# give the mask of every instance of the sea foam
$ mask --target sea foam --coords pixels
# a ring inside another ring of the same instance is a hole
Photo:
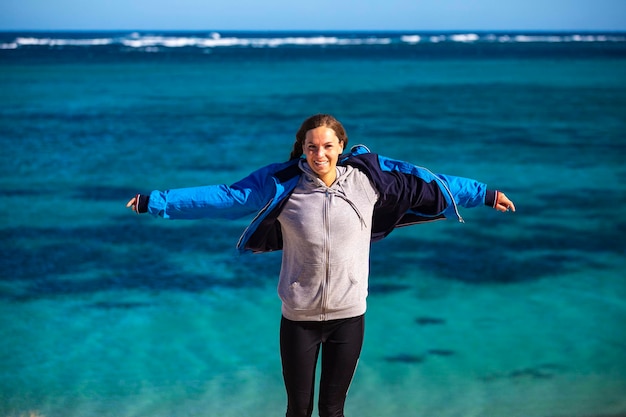
[[[108,32],[96,33],[91,37],[86,34],[69,32],[57,37],[48,34],[10,37],[6,32],[0,42],[0,49],[7,50],[25,48],[44,48],[49,49],[79,47],[84,48],[117,45],[126,48],[153,52],[157,48],[259,48],[304,47],[394,45],[398,44],[411,45],[422,43],[528,43],[595,42],[626,42],[626,33],[500,33],[450,33],[446,32],[432,33],[354,33],[342,32],[325,34],[296,32],[290,33],[275,32],[259,33],[222,33],[216,32],[202,33],[188,32],[180,34],[173,34],[166,32],[152,34],[136,32],[106,36]]]

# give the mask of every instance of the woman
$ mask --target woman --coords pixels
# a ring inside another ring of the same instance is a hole
[[[383,238],[396,227],[449,217],[462,221],[456,206],[472,207],[485,204],[501,211],[515,210],[513,203],[501,192],[488,190],[484,184],[469,179],[434,174],[423,168],[370,153],[364,146],[354,147],[349,154],[343,154],[349,140],[341,123],[332,116],[319,114],[305,120],[298,131],[289,162],[267,165],[230,186],[218,185],[153,192],[149,195],[136,195],[126,205],[135,211],[173,219],[196,219],[206,217],[234,218],[256,213],[254,220],[244,232],[237,245],[241,252],[264,252],[283,249],[278,291],[282,302],[280,345],[284,380],[288,398],[287,417],[312,415],[316,362],[321,347],[322,355],[320,389],[318,406],[321,417],[342,416],[347,392],[353,377],[362,347],[368,282],[370,242]]]

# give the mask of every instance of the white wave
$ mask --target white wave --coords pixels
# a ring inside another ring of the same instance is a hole
[[[445,42],[446,40],[446,36],[442,35],[438,35],[434,36],[430,36],[429,40],[433,43]]]
[[[476,34],[470,33],[468,34],[458,34],[452,35],[451,34],[450,39],[455,42],[475,42],[479,40],[480,39],[478,35]]]
[[[405,36],[401,36],[401,41],[406,43],[415,44],[420,42],[421,41],[421,37],[418,35],[403,35]]]
[[[599,36],[599,37],[594,36],[590,35],[573,35],[571,39],[576,42],[588,42],[601,41],[605,41],[606,37]]]
[[[350,38],[346,38],[344,39],[338,39],[337,42],[338,45],[384,45],[393,43],[391,38],[363,38],[365,39],[357,38],[354,39]]]
[[[547,42],[554,43],[563,41],[563,38],[561,36],[551,35],[547,36],[541,35],[516,35],[513,39],[517,42],[523,43],[532,42]]]
[[[619,33],[612,34],[584,33],[555,34],[531,33],[487,33],[483,34],[469,33],[420,35],[409,34],[392,37],[379,37],[374,34],[360,37],[332,35],[316,35],[261,37],[243,37],[223,35],[217,32],[196,35],[178,36],[163,34],[142,34],[138,32],[133,32],[124,36],[112,37],[76,38],[21,36],[12,41],[0,44],[0,49],[17,49],[21,47],[61,47],[65,46],[78,47],[87,47],[113,45],[118,45],[147,52],[157,52],[167,48],[199,48],[203,49],[236,47],[275,48],[286,46],[298,46],[302,47],[315,46],[348,46],[371,45],[386,45],[395,43],[416,44],[424,42],[429,43],[452,42],[468,43],[481,42],[518,43],[591,42],[626,42],[626,35]]]
[[[267,47],[274,48],[282,46],[314,46],[337,45],[359,45],[388,44],[393,41],[389,38],[340,38],[332,36],[291,37],[255,38],[221,37],[218,33],[213,33],[210,37],[206,38],[194,37],[174,37],[152,36],[145,36],[138,38],[130,38],[122,39],[121,43],[125,46],[133,48],[142,48],[159,46],[171,48],[190,47],[210,48],[225,47]]]
[[[484,37],[484,41],[491,42],[496,42],[503,43],[511,42],[515,41],[507,34],[503,35],[489,34]]]
[[[614,36],[604,35],[582,34],[560,35],[522,35],[522,34],[513,36],[505,34],[503,35],[497,35],[492,34],[485,36],[485,40],[491,42],[510,42],[527,43],[531,42],[542,43],[577,42],[622,42],[626,41],[626,36]]]
[[[606,35],[573,35],[571,38],[572,41],[577,42],[626,42],[626,36],[622,36],[612,35],[614,36]]]
[[[15,41],[16,44],[20,46],[97,46],[108,45],[114,43],[114,39],[110,38],[86,39],[58,39],[50,38],[18,37]]]
[[[145,48],[162,46],[167,47],[176,47],[197,46],[197,42],[195,38],[164,37],[158,36],[144,36],[139,38],[133,37],[129,39],[122,39],[121,43],[125,46],[133,48]]]
[[[335,37],[316,36],[318,37],[297,37],[275,38],[258,38],[260,39],[253,38],[249,39],[252,46],[264,46],[275,47],[289,45],[306,46],[315,45],[319,46],[328,45],[335,45],[339,43],[339,39]]]

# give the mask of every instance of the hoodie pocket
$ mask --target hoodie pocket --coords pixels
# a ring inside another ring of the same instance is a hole
[[[279,286],[279,295],[284,304],[294,311],[310,311],[323,308],[330,311],[348,308],[356,305],[362,301],[361,293],[362,293],[361,285],[354,271],[354,266],[351,260],[331,263],[329,268],[324,264],[303,264],[295,279],[282,280]],[[330,274],[327,279],[326,273]]]
[[[357,305],[361,300],[361,287],[355,273],[355,266],[352,260],[345,260],[347,261],[332,263],[330,270],[330,277],[328,281],[327,296],[328,303],[326,307],[329,311],[351,307]]]
[[[322,264],[304,264],[295,279],[281,284],[279,291],[280,299],[290,308],[294,310],[311,310],[322,307],[322,284],[325,278],[326,267]]]

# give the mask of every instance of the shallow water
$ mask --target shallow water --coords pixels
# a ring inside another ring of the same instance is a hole
[[[466,223],[442,222],[399,230],[373,246],[365,348],[346,405],[348,416],[573,416],[616,415],[626,412],[626,348],[625,215],[626,191],[623,157],[626,146],[626,55],[623,44],[602,45],[533,43],[512,45],[458,43],[436,53],[432,45],[384,49],[379,45],[338,48],[247,48],[166,53],[91,47],[0,49],[0,193],[6,214],[0,218],[0,415],[15,416],[34,410],[46,416],[264,416],[284,414],[285,401],[278,350],[279,301],[275,290],[281,254],[238,256],[233,248],[248,220],[171,222],[131,214],[123,205],[136,192],[235,181],[258,166],[287,158],[299,122],[318,111],[334,113],[346,124],[351,144],[365,143],[375,152],[411,161],[438,172],[475,178],[505,191],[516,203],[517,213],[503,214],[484,208],[461,211]]]

